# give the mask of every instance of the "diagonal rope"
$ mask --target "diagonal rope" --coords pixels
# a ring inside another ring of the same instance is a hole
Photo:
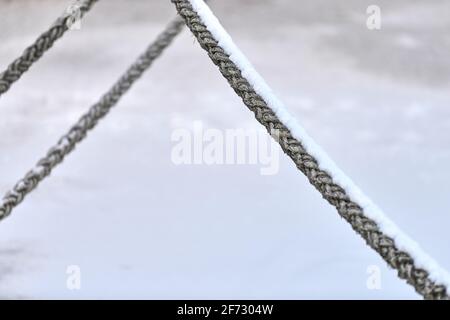
[[[98,0],[77,0],[70,8],[70,10],[66,10],[62,16],[58,18],[54,24],[45,32],[39,36],[37,40],[23,52],[21,56],[12,62],[0,75],[0,97],[7,92],[13,83],[20,79],[20,78],[31,66],[34,63],[41,58],[46,51],[52,47],[55,42],[65,34],[65,32],[69,30],[72,23],[84,16]]]
[[[22,178],[5,196],[0,204],[0,221],[8,216],[16,205],[22,202],[26,195],[30,193],[44,178],[48,176],[55,167],[62,162],[67,155],[74,149],[76,145],[84,139],[89,131],[93,129],[96,125],[110,110],[130,88],[143,74],[171,43],[176,36],[180,33],[184,25],[183,19],[176,17],[146,50],[128,69],[113,86],[100,100],[90,108],[66,134],[62,136],[56,145],[51,148],[45,156],[38,161],[37,165]]]
[[[243,72],[224,49],[219,41],[208,28],[193,7],[191,2],[187,0],[172,0],[178,12],[183,18],[203,49],[207,52],[212,62],[216,65],[231,87],[253,113],[258,121],[271,133],[275,130],[279,133],[277,139],[282,149],[293,161],[299,170],[308,178],[310,183],[315,187],[328,202],[336,208],[338,212],[365,241],[372,248],[393,268],[397,270],[398,276],[414,287],[417,292],[427,299],[449,299],[446,286],[431,279],[428,271],[418,267],[410,253],[400,250],[393,239],[385,234],[377,223],[366,215],[361,205],[351,199],[344,187],[335,182],[330,174],[319,166],[317,159],[305,150],[304,141],[296,139],[286,125],[269,106],[270,102],[265,100],[252,86],[249,75],[243,76]]]

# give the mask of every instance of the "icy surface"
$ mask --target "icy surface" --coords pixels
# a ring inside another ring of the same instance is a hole
[[[270,87],[254,68],[251,63],[234,43],[231,37],[223,27],[220,22],[203,0],[189,0],[193,7],[219,44],[225,51],[242,72],[243,76],[247,79],[255,90],[264,100],[280,119],[287,127],[295,138],[301,141],[307,152],[316,159],[320,167],[330,174],[334,181],[345,190],[350,198],[363,208],[364,214],[375,221],[383,233],[392,238],[399,249],[409,253],[414,260],[416,266],[425,270],[429,273],[431,279],[450,288],[450,275],[436,261],[420,248],[419,244],[417,243],[407,235],[356,185],[336,164],[306,131],[290,113],[287,108],[279,98],[275,95]]]
[[[170,160],[172,129],[180,125],[190,126],[197,119],[214,128],[259,128],[257,124],[186,31],[77,150],[0,226],[0,298],[17,298],[419,298],[348,227],[284,156],[278,176],[261,176],[256,166],[174,166]],[[234,39],[291,110],[292,114],[355,182],[446,269],[450,269],[449,241],[449,178],[450,82],[448,1],[428,3],[379,1],[383,11],[383,29],[369,32],[365,26],[366,1],[351,0],[339,5],[334,1],[234,1],[214,2],[212,7]],[[0,100],[0,190],[8,190],[88,107],[95,102],[175,13],[169,1],[101,1],[82,23],[82,29],[68,34]],[[4,1],[0,1],[0,64],[2,69],[60,14],[69,1]],[[69,291],[66,287],[66,267],[79,264],[82,274],[82,290]],[[367,289],[368,267],[375,265],[381,269],[381,290]]]

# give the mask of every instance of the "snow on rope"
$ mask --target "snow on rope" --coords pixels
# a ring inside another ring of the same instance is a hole
[[[86,137],[87,133],[95,127],[99,120],[101,120],[130,88],[143,74],[171,43],[180,32],[185,24],[180,17],[176,17],[166,28],[150,46],[138,58],[103,97],[87,111],[66,134],[61,137],[57,144],[52,147],[44,157],[39,160],[36,166],[25,175],[4,197],[0,205],[0,220],[6,218],[16,206],[22,202],[26,195],[36,188],[41,181],[50,174],[53,169],[64,160],[64,159],[75,147],[80,142]]]
[[[78,0],[70,7],[70,10],[66,10],[62,16],[58,18],[54,24],[45,32],[39,36],[37,40],[23,52],[21,56],[12,62],[5,71],[0,74],[0,97],[7,92],[13,83],[20,79],[20,78],[31,66],[34,63],[41,58],[46,51],[52,47],[54,43],[68,31],[72,23],[84,16],[98,0]]]
[[[171,0],[198,41],[233,89],[242,99],[245,105],[254,113],[257,120],[271,133],[276,129],[278,133],[278,142],[284,151],[293,161],[299,170],[305,174],[311,183],[351,226],[391,267],[396,269],[399,277],[406,280],[420,294],[427,299],[450,299],[446,288],[450,288],[450,276],[411,239],[394,224],[336,165],[295,120],[261,77],[234,43],[228,34],[203,0]]]

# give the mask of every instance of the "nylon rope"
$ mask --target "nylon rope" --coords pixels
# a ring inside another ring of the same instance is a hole
[[[9,90],[13,83],[19,80],[24,73],[28,71],[31,66],[43,56],[45,52],[51,48],[57,40],[61,38],[70,28],[70,25],[84,16],[98,0],[77,0],[70,8],[70,10],[66,10],[47,31],[40,35],[34,43],[25,49],[21,56],[12,62],[0,75],[0,97]]]
[[[365,241],[374,250],[386,261],[389,266],[397,270],[398,276],[414,287],[417,292],[427,299],[449,299],[445,285],[433,282],[427,271],[416,266],[415,261],[409,253],[398,249],[393,239],[385,235],[375,221],[367,217],[359,204],[350,199],[344,188],[335,182],[328,172],[319,167],[318,161],[306,151],[301,141],[294,138],[291,132],[270,107],[266,101],[258,94],[241,71],[221,46],[193,8],[191,3],[187,0],[172,0],[178,12],[198,41],[200,45],[207,53],[211,60],[218,68],[231,87],[244,103],[254,114],[257,121],[265,127],[270,134],[276,129],[278,133],[277,141],[283,150],[292,160],[298,169],[307,177],[309,181],[338,212]]]
[[[49,175],[56,166],[61,163],[68,154],[74,150],[75,146],[85,138],[88,132],[94,128],[101,119],[107,115],[110,110],[130,88],[143,74],[171,43],[176,36],[180,33],[184,25],[183,21],[180,17],[176,17],[157,38],[133,64],[128,69],[104,96],[95,104],[73,125],[67,133],[60,138],[56,145],[50,148],[46,155],[37,162],[36,166],[25,175],[4,197],[0,205],[0,221],[7,217],[16,206],[21,203],[28,194],[37,187],[40,182]]]

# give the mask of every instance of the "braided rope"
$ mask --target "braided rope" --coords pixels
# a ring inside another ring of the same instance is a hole
[[[293,161],[299,170],[306,175],[309,181],[338,212],[365,241],[372,248],[393,268],[397,270],[398,276],[414,287],[417,292],[427,299],[448,299],[446,287],[431,280],[427,271],[417,267],[412,257],[406,252],[402,251],[397,248],[393,239],[383,234],[376,222],[366,216],[359,204],[351,200],[344,189],[339,185],[335,183],[329,173],[320,168],[316,159],[307,152],[301,142],[294,138],[289,129],[282,123],[274,112],[269,107],[266,101],[258,94],[243,75],[241,71],[228,55],[205,25],[188,0],[171,0],[175,5],[178,12],[183,18],[203,49],[207,52],[212,61],[219,69],[237,95],[241,97],[244,103],[254,114],[257,120],[271,133],[275,130],[279,133],[277,140],[283,150]]]
[[[12,62],[5,71],[0,74],[0,97],[7,92],[13,83],[20,79],[23,74],[28,71],[32,64],[41,58],[46,51],[52,47],[55,42],[65,34],[70,28],[71,24],[75,22],[75,20],[80,19],[85,15],[98,0],[77,0],[73,5],[69,7],[72,10],[66,10],[62,16],[58,18],[56,22],[47,31],[40,35],[36,41],[23,52],[21,56]]]
[[[113,86],[100,100],[89,109],[65,135],[61,137],[57,144],[51,148],[45,156],[39,160],[35,168],[28,172],[4,197],[0,206],[0,221],[8,216],[16,205],[22,202],[26,195],[36,188],[39,183],[50,174],[53,169],[64,160],[64,159],[75,147],[80,142],[86,137],[87,133],[95,127],[99,120],[103,118],[118,101],[143,74],[171,43],[175,37],[180,33],[184,25],[183,20],[177,16],[166,28],[150,46],[146,50],[128,69]]]

